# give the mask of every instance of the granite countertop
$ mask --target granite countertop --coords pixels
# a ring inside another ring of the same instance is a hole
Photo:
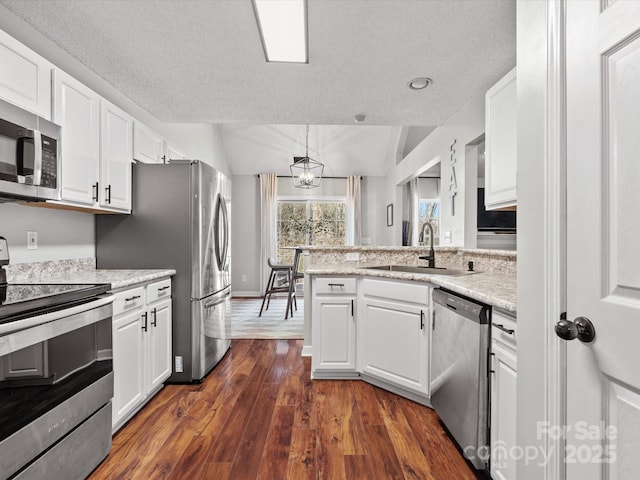
[[[305,272],[310,275],[349,275],[388,278],[392,279],[418,281],[427,281],[452,291],[475,299],[501,309],[515,314],[517,293],[516,286],[516,276],[512,274],[478,272],[459,276],[449,276],[368,269],[364,266],[340,264],[342,265],[308,265]]]
[[[174,275],[176,271],[172,269],[82,269],[74,271],[64,270],[56,272],[38,272],[37,274],[29,273],[22,274],[18,273],[12,275],[10,279],[11,283],[25,283],[34,284],[38,283],[51,284],[61,284],[68,283],[72,284],[85,283],[107,283],[111,284],[111,289],[114,290]]]

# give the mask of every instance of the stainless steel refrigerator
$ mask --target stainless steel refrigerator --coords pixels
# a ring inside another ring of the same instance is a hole
[[[172,279],[173,321],[173,372],[170,382],[199,382],[219,362],[230,346],[230,298],[231,286],[230,263],[231,259],[230,240],[231,182],[221,173],[201,161],[179,160],[164,164],[133,164],[132,195],[132,215],[96,215],[96,254],[97,268],[172,268],[178,272]]]

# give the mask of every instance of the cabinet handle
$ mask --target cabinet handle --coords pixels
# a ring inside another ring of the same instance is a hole
[[[351,303],[351,316],[354,317],[354,301],[352,298]]]
[[[422,309],[420,312],[420,329],[423,330],[424,328],[424,312]]]
[[[157,309],[155,308],[153,308],[152,312],[153,318],[151,322],[152,326],[157,327]]]
[[[110,204],[111,202],[111,186],[110,184],[105,188],[106,194],[106,203]]]
[[[146,332],[148,331],[148,327],[147,323],[148,319],[148,315],[147,312],[144,312],[142,315],[142,316],[144,320],[144,325],[143,323],[142,329]]]
[[[158,291],[162,291],[166,290],[170,288],[170,286],[165,286],[160,288],[159,287]]]
[[[99,187],[99,183],[97,182],[93,185],[93,189],[95,193],[92,196],[92,200],[96,201],[96,202],[98,201]]]
[[[506,328],[503,324],[500,324],[494,323],[493,326],[506,333],[510,335],[513,335],[515,332],[515,330]]]
[[[435,309],[432,313],[432,331],[435,330],[436,316]]]
[[[138,295],[134,295],[134,296],[127,298],[125,298],[125,302],[128,302],[133,301],[140,298],[142,296]]]
[[[339,287],[343,288],[345,285],[343,283],[337,284],[339,283],[329,283],[328,286],[333,288],[334,287]]]

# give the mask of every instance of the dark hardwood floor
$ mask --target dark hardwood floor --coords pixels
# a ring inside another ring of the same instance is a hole
[[[269,479],[420,479],[453,480],[476,479],[475,475],[440,425],[436,414],[428,408],[359,381],[310,381],[310,358],[300,358],[302,340],[234,340],[228,354],[200,385],[168,385],[122,429],[114,437],[111,453],[89,478],[96,479]]]

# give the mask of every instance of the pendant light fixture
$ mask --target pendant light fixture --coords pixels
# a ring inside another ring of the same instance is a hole
[[[294,157],[294,163],[290,165],[290,168],[293,181],[294,187],[308,189],[318,187],[323,173],[324,165],[320,162],[309,158],[308,149],[309,125],[306,125],[306,148],[304,157]]]

